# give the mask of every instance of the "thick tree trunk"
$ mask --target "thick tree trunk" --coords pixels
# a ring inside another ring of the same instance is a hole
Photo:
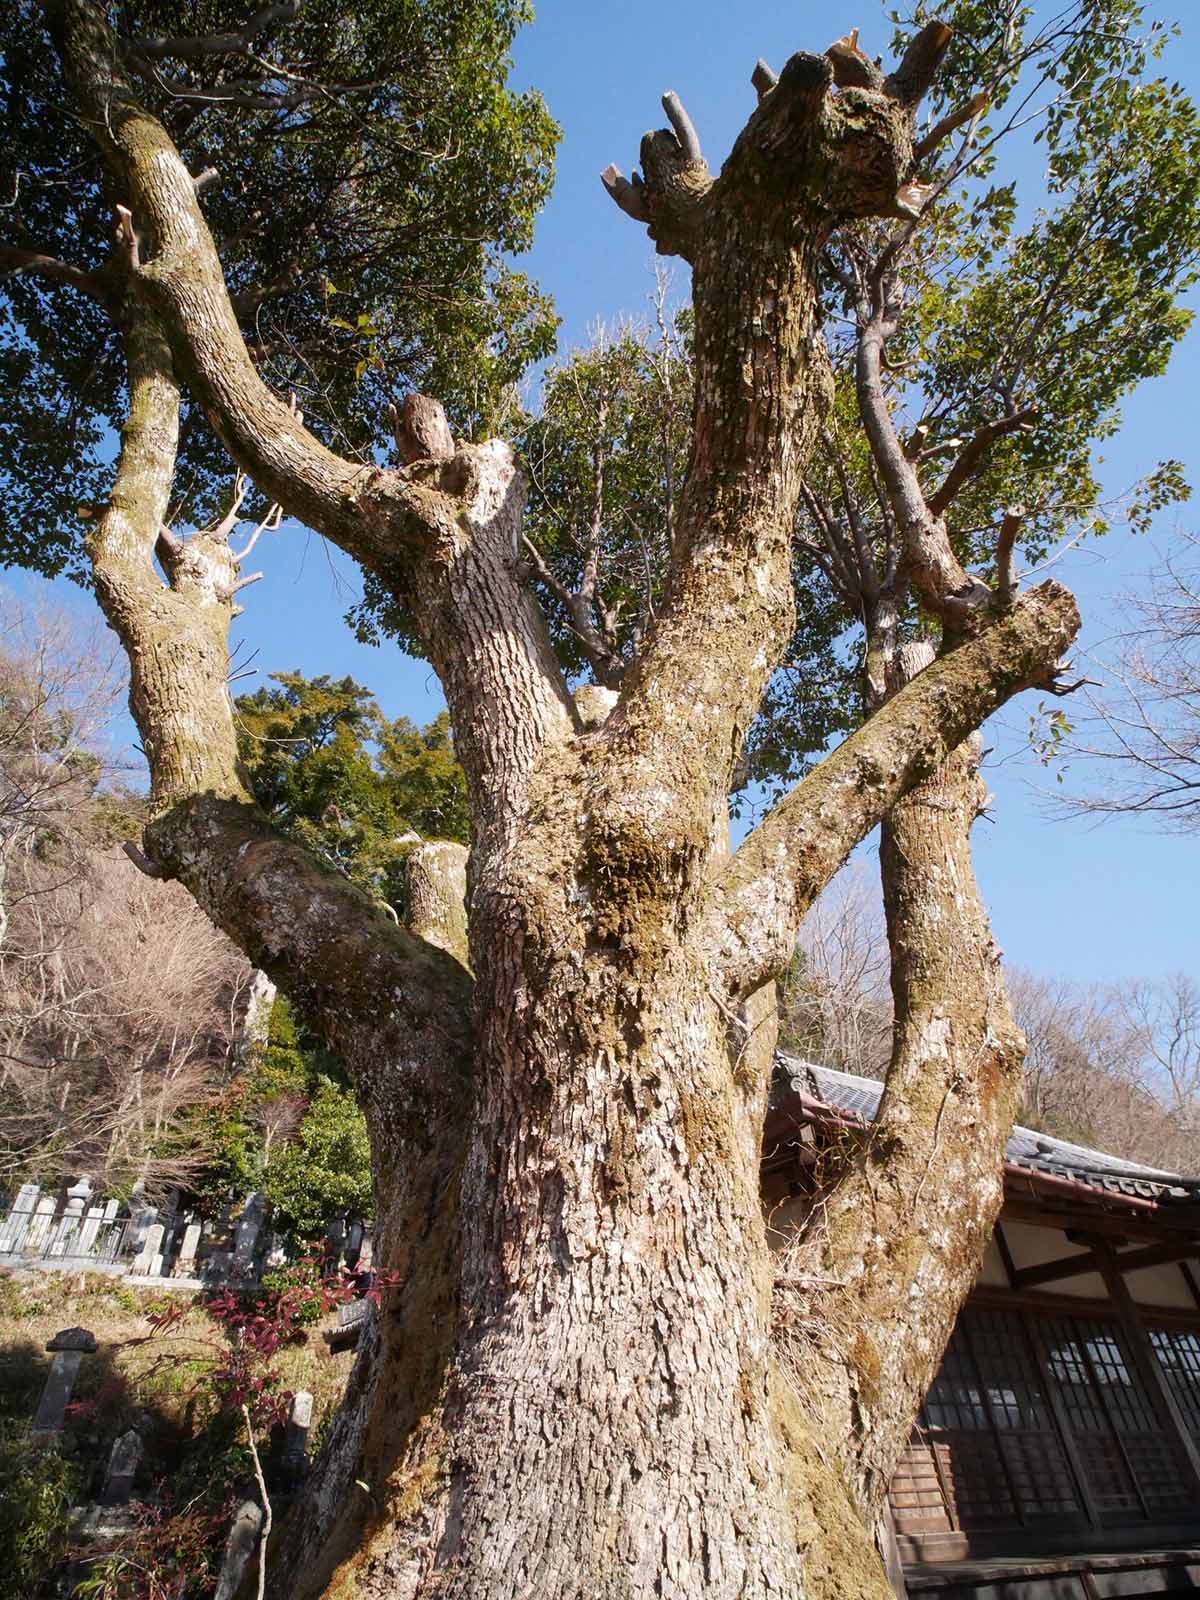
[[[927,779],[899,801],[881,827],[881,869],[891,955],[895,1020],[892,1057],[877,1120],[859,1133],[849,1172],[837,1167],[818,1197],[791,1270],[812,1280],[808,1310],[816,1341],[807,1401],[829,1430],[866,1519],[878,1515],[894,1468],[966,1295],[974,1282],[1003,1197],[1002,1160],[1019,1098],[1024,1042],[1009,1009],[997,951],[974,877],[968,835],[986,794],[978,771],[980,738],[973,734]],[[892,683],[903,683],[933,659],[928,645],[902,646]]]
[[[558,967],[543,998],[517,984],[484,1060],[458,1206],[442,1206],[437,1226],[451,1254],[451,1228],[462,1250],[457,1284],[441,1278],[440,1328],[457,1330],[440,1376],[431,1363],[417,1399],[412,1390],[413,1335],[385,1313],[351,1386],[354,1397],[296,1526],[302,1538],[275,1566],[274,1596],[442,1597],[626,1600],[654,1593],[678,1598],[885,1594],[877,1560],[840,1479],[810,1442],[794,1398],[776,1384],[769,1346],[770,1271],[758,1196],[758,1144],[739,1137],[739,1103],[757,1090],[737,1075],[762,1076],[763,1038],[747,1044],[712,1000],[708,970],[682,949],[633,974],[609,954],[581,952]],[[403,1316],[428,1295],[427,1281],[408,1281]]]
[[[397,472],[334,456],[260,380],[240,336],[191,175],[122,72],[120,48],[95,0],[46,0],[69,86],[129,208],[121,211],[122,266],[145,316],[127,327],[132,377],[140,332],[153,342],[142,368],[166,415],[179,372],[238,462],[281,505],[367,565],[414,617],[449,700],[473,815],[466,929],[433,916],[416,937],[265,824],[242,787],[224,677],[233,565],[219,537],[164,543],[164,584],[152,566],[171,469],[163,448],[148,459],[130,429],[117,476],[131,515],[108,518],[92,552],[110,617],[135,661],[134,709],[150,755],[158,812],[146,848],[297,1002],[347,1062],[372,1131],[382,1263],[394,1275],[330,1443],[272,1561],[275,1596],[565,1600],[882,1597],[887,1588],[861,1514],[878,1466],[811,1434],[829,1422],[774,1376],[769,1339],[771,1275],[759,1205],[758,1142],[771,1028],[756,994],[789,959],[798,919],[849,849],[1001,702],[1048,673],[1079,620],[1066,592],[1048,584],[998,614],[887,704],[727,859],[723,841],[727,784],[743,734],[792,624],[789,547],[803,461],[828,384],[815,318],[815,262],[837,219],[894,212],[911,164],[913,111],[944,50],[949,30],[930,23],[890,79],[861,58],[796,55],[768,90],[715,181],[681,112],[643,143],[644,185],[614,190],[659,242],[694,262],[698,360],[695,439],[662,606],[609,716],[584,727],[519,566],[523,487],[510,451],[498,441],[456,446],[443,426],[423,427]],[[901,1103],[893,1116],[899,1177],[865,1157],[859,1175],[895,1227],[895,1272],[881,1259],[877,1298],[860,1293],[853,1356],[894,1333],[897,1369],[924,1332],[899,1310],[895,1284],[920,1269],[918,1230],[905,1206],[927,1193],[932,1216],[962,1173],[934,1160],[945,1141],[908,1138]]]

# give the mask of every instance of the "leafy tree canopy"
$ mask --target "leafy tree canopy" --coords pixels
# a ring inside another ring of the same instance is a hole
[[[454,755],[448,717],[444,712],[422,730],[403,717],[390,721],[382,715],[370,691],[347,678],[335,681],[324,675],[309,679],[297,672],[275,675],[278,688],[265,688],[237,699],[240,750],[257,799],[270,816],[354,880],[400,909],[404,906],[406,858],[414,842],[413,836],[467,840],[465,780]]]
[[[749,735],[740,776],[782,787],[862,716],[856,631],[863,617],[829,550],[839,538],[853,566],[860,542],[879,549],[892,515],[861,419],[855,368],[863,290],[886,296],[894,323],[886,354],[887,403],[916,456],[928,495],[957,474],[946,517],[961,560],[985,566],[1008,508],[1022,506],[1022,554],[1032,563],[1067,536],[1104,534],[1117,516],[1142,529],[1156,509],[1189,493],[1179,462],[1161,461],[1119,501],[1104,502],[1097,445],[1119,427],[1121,401],[1140,380],[1160,374],[1192,317],[1178,297],[1194,281],[1200,240],[1200,122],[1191,101],[1152,68],[1167,33],[1130,0],[1061,9],[964,1],[950,8],[955,41],[928,112],[930,127],[961,110],[982,83],[990,96],[959,136],[932,148],[920,176],[933,190],[918,219],[862,222],[838,231],[826,254],[825,329],[833,363],[834,403],[811,468],[796,550],[797,629]],[[606,337],[554,369],[521,442],[531,481],[531,560],[565,665],[615,683],[655,609],[689,445],[691,358],[687,313],[678,323]],[[997,146],[1025,131],[1043,154],[1044,184],[996,183]],[[898,39],[929,19],[927,9],[896,19]],[[904,623],[910,632],[927,626],[909,598]]]
[[[223,1093],[191,1112],[183,1133],[208,1151],[204,1169],[189,1186],[193,1202],[209,1214],[257,1189],[264,1192],[275,1208],[278,1226],[311,1238],[342,1211],[367,1218],[372,1212],[370,1157],[365,1123],[341,1064],[306,1030],[285,998],[279,995],[272,1006],[267,1039]]]
[[[465,432],[486,427],[508,386],[552,347],[555,321],[548,300],[504,259],[530,244],[533,219],[549,191],[557,129],[537,94],[507,89],[511,38],[530,13],[522,0],[365,0],[351,8],[336,0],[269,8],[270,21],[257,27],[237,0],[211,0],[200,14],[183,0],[128,0],[111,10],[125,62],[149,108],[162,117],[195,175],[212,170],[202,198],[249,347],[267,383],[294,394],[310,423],[344,452],[375,453],[387,402],[412,385],[441,395]],[[8,302],[0,311],[0,381],[7,398],[0,424],[0,557],[44,572],[83,574],[76,507],[104,499],[111,475],[109,437],[125,413],[110,195],[95,145],[72,118],[55,55],[44,48],[41,12],[34,0],[16,0],[0,12],[0,113],[7,135],[0,156],[0,272],[7,273]],[[204,521],[226,491],[229,464],[198,409],[187,404],[172,520]],[[200,50],[193,35],[227,31],[224,50]]]
[[[368,1219],[372,1214],[371,1163],[367,1125],[350,1089],[322,1075],[316,1085],[295,1138],[281,1146],[266,1167],[263,1190],[274,1208],[278,1226],[291,1227],[301,1238],[316,1238],[340,1213]]]

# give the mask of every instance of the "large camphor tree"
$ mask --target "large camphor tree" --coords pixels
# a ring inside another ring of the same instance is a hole
[[[888,1477],[978,1263],[1000,1196],[999,1167],[1021,1062],[965,843],[977,796],[963,743],[989,713],[1029,685],[1054,686],[1079,614],[1056,582],[1017,592],[1002,549],[994,585],[965,571],[938,506],[886,483],[888,535],[944,636],[936,660],[884,680],[868,717],[730,853],[727,799],[750,724],[793,633],[795,526],[804,473],[835,387],[821,334],[820,274],[831,233],[860,219],[919,216],[941,143],[980,110],[967,98],[918,136],[917,115],[952,38],[942,22],[924,24],[888,74],[846,40],[754,75],[759,102],[717,176],[677,100],[665,99],[671,128],[645,137],[638,181],[605,174],[619,207],[692,268],[695,393],[689,457],[649,627],[597,673],[608,694],[574,692],[552,646],[521,539],[525,484],[508,445],[463,436],[492,413],[466,386],[451,413],[411,392],[395,419],[396,466],[368,445],[377,322],[352,323],[341,392],[329,347],[331,266],[313,304],[306,227],[349,230],[368,268],[393,287],[407,237],[426,268],[404,290],[430,308],[423,331],[465,339],[436,283],[435,219],[464,220],[461,191],[404,212],[418,184],[388,184],[389,160],[420,145],[429,107],[404,115],[369,48],[371,19],[390,15],[388,41],[425,85],[453,57],[400,7],[357,8],[340,68],[291,3],[166,37],[153,5],[112,14],[92,0],[46,0],[50,51],[11,45],[10,96],[68,94],[76,122],[50,241],[37,240],[32,201],[3,260],[20,279],[98,305],[125,384],[101,371],[106,405],[124,405],[119,456],[107,491],[92,491],[87,555],[98,599],[125,646],[154,792],[145,863],[179,882],[301,1008],[353,1075],[372,1138],[381,1257],[395,1275],[319,1464],[270,1556],[275,1596],[883,1596],[889,1591],[873,1533]],[[444,687],[467,784],[471,839],[464,938],[452,912],[407,926],[269,822],[250,798],[225,679],[240,564],[229,543],[234,513],[186,539],[169,527],[217,475],[206,424],[263,496],[361,562],[374,606],[426,652]],[[758,1196],[759,1143],[775,1033],[770,984],[792,955],[799,918],[854,845],[921,785],[926,792],[897,853],[891,914],[898,1017],[891,1082],[875,1137],[847,1153],[812,1231],[812,1360],[783,1379],[770,1347],[772,1271]],[[509,131],[508,155],[479,177],[527,202],[539,185],[535,112],[514,140],[512,105],[464,96],[461,151]],[[221,106],[255,115],[258,142],[224,140],[231,162],[281,146],[251,172],[262,199],[242,211],[205,172],[193,130]],[[537,346],[538,297],[465,249],[478,331]],[[256,241],[280,254],[270,200],[290,207],[313,169],[323,205],[296,219],[291,255],[255,272]],[[8,362],[64,363],[62,326],[32,355],[28,335],[8,344]],[[326,166],[320,117],[360,95],[377,99],[333,127]],[[98,267],[75,266],[107,213],[116,232]],[[10,527],[36,554],[36,493]],[[266,384],[317,373],[300,403]],[[394,113],[408,131],[390,154],[384,136]],[[405,346],[409,372],[439,369]]]

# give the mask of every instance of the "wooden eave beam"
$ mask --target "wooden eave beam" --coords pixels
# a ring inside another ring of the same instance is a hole
[[[1111,1298],[1102,1298],[1057,1294],[1050,1291],[1019,1291],[996,1285],[977,1285],[970,1293],[967,1304],[983,1308],[1009,1310],[1023,1309],[1035,1313],[1103,1318],[1111,1317],[1113,1309]],[[1139,1304],[1140,1314],[1154,1326],[1177,1327],[1200,1332],[1200,1308],[1193,1309],[1153,1303]]]
[[[1016,1269],[1013,1275],[1013,1287],[1020,1290],[1034,1288],[1040,1285],[1097,1271],[1100,1265],[1094,1251],[1088,1249],[1030,1267]]]
[[[1105,1197],[1115,1202],[1111,1206],[1101,1203],[1094,1207],[1065,1203],[1061,1196],[1055,1195],[1049,1202],[1032,1194],[1014,1194],[1007,1189],[1002,1217],[1007,1220],[1054,1228],[1067,1232],[1098,1234],[1124,1240],[1136,1240],[1149,1244],[1161,1244],[1167,1241],[1183,1243],[1193,1238],[1198,1229],[1194,1218],[1177,1215],[1174,1208],[1156,1209],[1149,1207],[1127,1210],[1120,1209],[1119,1197]]]
[[[1084,1250],[1027,1268],[1016,1269],[1013,1274],[1013,1288],[1026,1289],[1092,1272],[1102,1272],[1102,1260],[1096,1249],[1090,1246]],[[1200,1252],[1200,1245],[1191,1238],[1166,1240],[1137,1250],[1111,1253],[1111,1261],[1116,1270],[1123,1273],[1160,1265],[1170,1264],[1196,1257]]]
[[[1200,1243],[1194,1239],[1165,1241],[1133,1251],[1118,1252],[1113,1258],[1114,1265],[1122,1273],[1160,1265],[1165,1265],[1200,1257]]]

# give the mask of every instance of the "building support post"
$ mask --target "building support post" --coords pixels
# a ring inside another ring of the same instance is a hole
[[[1096,1238],[1091,1241],[1099,1269],[1113,1303],[1139,1374],[1160,1417],[1174,1441],[1192,1479],[1195,1491],[1200,1496],[1200,1449],[1191,1435],[1164,1373],[1151,1345],[1146,1325],[1125,1281],[1117,1254],[1107,1240]]]

